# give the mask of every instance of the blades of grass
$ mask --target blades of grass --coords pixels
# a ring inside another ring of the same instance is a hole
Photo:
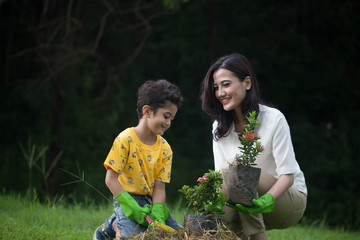
[[[46,180],[49,176],[51,172],[52,172],[56,165],[63,153],[63,151],[60,151],[52,162],[50,166],[46,172],[44,170],[44,177]]]
[[[83,181],[81,180],[76,180],[74,181],[73,181],[61,184],[58,186],[64,186],[73,184],[78,183]]]
[[[68,171],[64,169],[59,169],[62,171],[63,171],[68,174],[78,179],[77,181],[70,182],[65,184],[61,184],[60,186],[64,185],[68,185],[80,182],[82,182],[84,183],[94,190],[104,198],[110,203],[112,203],[112,201],[111,201],[102,193],[92,185],[88,182],[85,179],[84,171],[82,172],[81,172],[77,161],[76,161],[78,168],[79,175],[75,175],[75,174]]]

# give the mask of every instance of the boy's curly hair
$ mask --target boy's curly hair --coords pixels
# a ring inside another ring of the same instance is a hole
[[[143,105],[147,105],[155,112],[160,108],[165,106],[168,101],[174,104],[179,108],[181,105],[183,100],[180,89],[175,85],[166,80],[162,79],[155,81],[150,80],[145,82],[144,84],[139,87],[137,95],[137,112],[139,120],[143,116],[142,109]]]

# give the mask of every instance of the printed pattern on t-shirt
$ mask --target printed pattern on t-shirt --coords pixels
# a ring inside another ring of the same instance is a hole
[[[118,178],[120,183],[125,190],[132,193],[142,195],[152,195],[154,185],[156,180],[168,183],[170,182],[172,159],[172,151],[170,146],[165,139],[158,135],[156,143],[152,146],[145,145],[138,139],[133,128],[128,128],[119,134],[115,139],[112,147],[104,163],[106,169],[110,168],[119,174]]]

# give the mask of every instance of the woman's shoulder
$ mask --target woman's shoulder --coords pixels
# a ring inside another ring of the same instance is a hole
[[[284,115],[279,109],[272,107],[264,105],[259,105],[259,114],[258,118],[260,123],[275,124],[276,124],[279,122],[286,122],[286,119]]]
[[[218,121],[216,120],[215,119],[212,123],[212,125],[213,129],[217,127],[218,125]]]
[[[278,109],[273,107],[268,106],[260,104],[259,105],[260,114],[266,115],[268,117],[284,117],[283,113]]]
[[[218,121],[216,120],[215,119],[212,123],[212,132],[214,135],[214,131],[217,129],[218,125]],[[232,123],[231,122],[229,131],[233,131],[234,129],[234,124]]]

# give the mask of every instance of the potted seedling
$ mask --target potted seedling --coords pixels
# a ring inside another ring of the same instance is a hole
[[[234,205],[239,203],[247,207],[253,207],[252,199],[256,199],[256,195],[260,177],[261,169],[256,167],[255,161],[258,154],[264,150],[259,140],[260,138],[254,129],[259,125],[256,116],[256,112],[254,111],[247,116],[248,123],[242,133],[239,137],[241,144],[239,148],[241,154],[237,154],[233,162],[229,164],[227,190],[227,202]]]
[[[221,191],[223,180],[221,173],[218,171],[209,170],[209,173],[205,173],[202,177],[198,178],[196,186],[190,187],[185,185],[178,191],[184,194],[187,203],[193,213],[185,216],[184,223],[184,227],[188,228],[189,232],[196,233],[200,233],[206,230],[213,230],[217,229],[219,221],[216,217],[217,214],[224,214],[222,208],[226,200],[225,195]]]

